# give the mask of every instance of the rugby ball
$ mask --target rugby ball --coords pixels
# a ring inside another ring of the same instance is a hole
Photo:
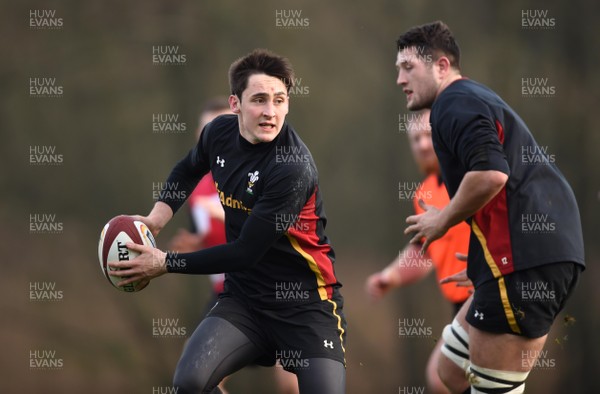
[[[151,232],[143,222],[135,220],[130,216],[120,215],[110,220],[104,227],[101,233],[99,241],[98,252],[100,264],[103,274],[113,286],[120,290],[127,292],[136,292],[135,288],[138,282],[131,283],[124,286],[117,286],[117,283],[125,279],[124,277],[117,277],[109,275],[109,272],[117,269],[108,266],[108,262],[131,260],[138,256],[139,252],[128,249],[125,245],[129,242],[155,247],[157,246]]]

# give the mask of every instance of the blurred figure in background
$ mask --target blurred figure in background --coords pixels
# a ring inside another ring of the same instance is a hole
[[[188,200],[192,224],[192,231],[180,227],[168,246],[170,250],[186,253],[227,243],[224,223],[225,215],[210,171],[200,181]],[[204,126],[220,115],[232,114],[227,97],[223,96],[218,96],[206,101],[199,117],[198,127],[195,134],[196,140],[199,140]],[[298,394],[298,386],[296,376],[277,365],[275,369],[276,381],[278,392],[282,394]],[[217,300],[219,294],[223,291],[225,275],[223,273],[209,275],[212,287],[211,296],[205,307],[204,315],[213,307]],[[226,379],[221,382],[219,387],[223,393],[227,393],[224,386]]]
[[[371,299],[379,300],[392,289],[407,286],[423,279],[435,268],[438,281],[454,275],[465,269],[465,265],[460,254],[468,251],[470,228],[466,223],[462,223],[448,230],[446,235],[431,245],[425,253],[421,254],[421,245],[409,243],[399,254],[397,258],[384,269],[369,276],[366,282],[366,290]],[[432,205],[441,209],[449,203],[449,196],[442,180],[438,161],[433,148],[429,118],[429,110],[425,110],[408,119],[407,132],[413,157],[420,170],[426,177],[416,191],[413,199],[414,209],[417,214],[424,212],[423,204]],[[443,342],[440,338],[431,354],[426,369],[426,380],[429,393],[439,394],[448,394],[448,390],[439,378],[437,367]],[[453,314],[456,314],[464,302],[468,299],[471,290],[468,282],[459,284],[453,283],[439,284],[442,295],[453,305]]]
[[[224,213],[211,173],[209,172],[200,181],[188,200],[192,222],[192,231],[182,228],[178,229],[168,248],[182,253],[186,253],[226,243],[224,220]],[[199,124],[195,134],[196,140],[198,140],[205,125],[221,114],[232,114],[226,97],[215,97],[206,102],[199,118]],[[212,274],[210,278],[212,286],[212,296],[207,305],[207,312],[214,304],[218,295],[223,290],[224,274]]]

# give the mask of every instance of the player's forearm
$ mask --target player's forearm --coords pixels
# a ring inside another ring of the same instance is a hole
[[[447,229],[465,220],[470,217],[482,208],[502,190],[508,180],[508,176],[502,172],[493,170],[486,171],[469,171],[464,177],[455,195],[450,202],[440,213]]]
[[[165,263],[167,271],[171,273],[194,274],[213,274],[238,271],[246,269],[256,264],[261,256],[256,253],[252,253],[248,254],[248,248],[238,242],[234,242],[213,247],[190,253],[167,252]]]
[[[251,267],[262,259],[272,245],[282,234],[277,233],[275,226],[271,223],[250,216],[246,222],[238,239],[232,242],[191,253],[168,252],[166,258],[166,267],[168,272],[188,274],[210,274],[231,272],[243,270]]]

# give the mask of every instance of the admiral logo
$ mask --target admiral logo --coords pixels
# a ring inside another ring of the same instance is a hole
[[[251,209],[245,206],[243,202],[239,200],[234,198],[232,194],[225,196],[225,193],[219,188],[219,184],[215,181],[215,186],[217,190],[221,204],[225,207],[236,209],[240,209],[249,213],[250,215]]]

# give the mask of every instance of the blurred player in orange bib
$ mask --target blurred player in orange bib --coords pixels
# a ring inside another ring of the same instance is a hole
[[[367,279],[366,290],[372,299],[377,300],[384,296],[391,289],[406,286],[425,278],[434,268],[438,281],[454,275],[465,269],[465,262],[460,260],[455,254],[467,254],[471,228],[465,223],[461,223],[448,231],[446,235],[430,246],[425,254],[420,254],[421,244],[408,244],[391,264],[383,270],[373,274]],[[441,209],[449,203],[450,199],[441,177],[439,164],[433,148],[429,118],[429,110],[424,110],[417,116],[410,117],[407,129],[412,154],[421,172],[428,176],[413,193],[404,193],[406,197],[412,197],[416,215],[424,212],[421,204],[431,205]],[[437,375],[437,367],[443,341],[439,340],[436,345],[427,364],[426,378],[429,393],[450,393]],[[456,314],[464,302],[468,299],[471,289],[468,284],[440,283],[441,294],[453,305],[454,314]]]

